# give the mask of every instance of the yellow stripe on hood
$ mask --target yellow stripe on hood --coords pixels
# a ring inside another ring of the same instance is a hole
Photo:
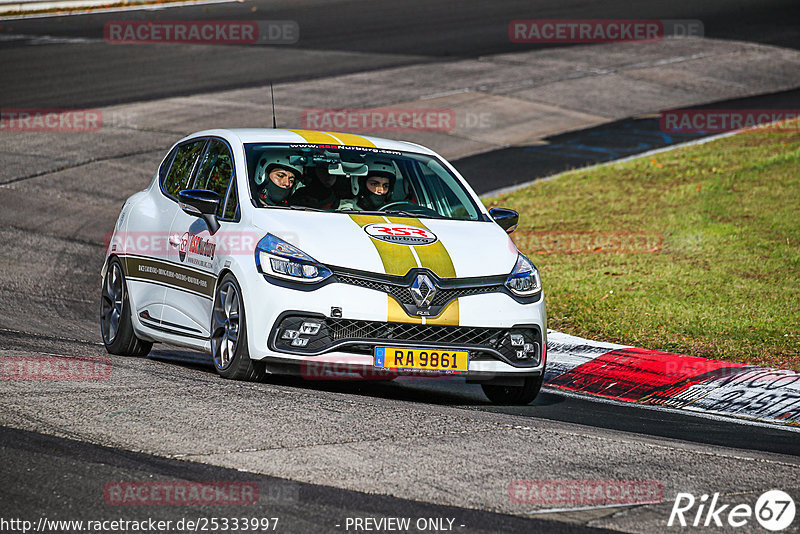
[[[407,274],[409,270],[418,266],[412,252],[408,246],[381,241],[368,236],[370,240],[376,248],[380,256],[384,266],[384,270],[386,274],[401,276]],[[367,225],[375,223],[386,223],[385,219],[380,216],[351,214],[350,217],[362,228]]]
[[[419,245],[413,247],[420,261],[421,267],[428,268],[441,278],[455,278],[456,274],[454,266],[451,258],[443,243],[438,239],[434,243],[426,245]],[[410,226],[416,226],[429,231],[431,230],[418,219],[414,219],[395,217],[386,217],[390,222],[398,224],[406,224]]]
[[[441,278],[455,278],[456,274],[452,260],[443,243],[439,239],[434,244],[413,246],[390,243],[369,237],[383,262],[385,274],[404,276],[413,268],[422,267],[429,269]],[[388,301],[388,322],[395,322],[419,324],[452,325],[459,325],[459,303],[457,299],[449,303],[437,317],[426,318],[409,315],[401,305],[391,295],[387,295]],[[383,223],[388,222],[418,227],[431,231],[418,219],[351,214],[350,218],[361,227],[376,223]],[[412,248],[416,254],[415,259]]]

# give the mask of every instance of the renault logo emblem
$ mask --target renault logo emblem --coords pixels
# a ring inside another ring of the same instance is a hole
[[[417,307],[422,308],[428,308],[437,291],[437,289],[430,277],[424,274],[419,274],[411,285],[410,290]]]

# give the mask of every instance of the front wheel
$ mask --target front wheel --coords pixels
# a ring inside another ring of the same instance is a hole
[[[115,257],[109,263],[103,282],[101,297],[100,324],[103,341],[107,351],[111,354],[127,356],[146,356],[152,348],[152,342],[143,341],[136,336],[131,321],[131,307],[127,292],[127,286],[120,261]]]
[[[494,404],[509,405],[526,405],[533,401],[537,396],[543,384],[544,374],[538,376],[525,378],[522,386],[509,386],[485,384],[480,384],[485,394]]]
[[[212,357],[216,371],[221,377],[238,380],[258,381],[264,377],[264,364],[250,359],[247,338],[247,332],[244,305],[241,290],[235,278],[230,274],[226,274],[222,279],[216,290],[212,314],[211,337]]]

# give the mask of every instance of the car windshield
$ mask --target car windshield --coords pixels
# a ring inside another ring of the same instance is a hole
[[[482,220],[481,212],[458,178],[437,159],[427,155],[374,148],[285,144],[245,144],[248,169],[248,180],[253,203],[259,207],[279,207],[349,213],[356,212],[377,212],[401,216],[442,218],[465,220]]]

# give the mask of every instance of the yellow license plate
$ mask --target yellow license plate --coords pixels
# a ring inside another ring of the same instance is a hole
[[[401,347],[376,347],[374,364],[375,368],[392,369],[428,370],[456,374],[463,373],[468,370],[468,352],[442,349],[428,349]]]

